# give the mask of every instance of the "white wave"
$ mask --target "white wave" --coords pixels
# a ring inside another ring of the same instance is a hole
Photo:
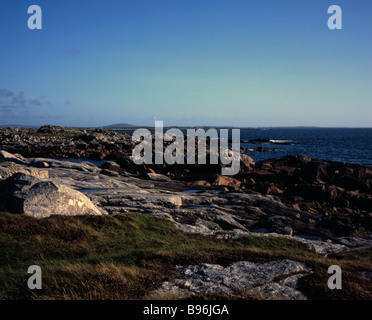
[[[277,144],[291,144],[292,142],[292,140],[269,140],[270,143]]]

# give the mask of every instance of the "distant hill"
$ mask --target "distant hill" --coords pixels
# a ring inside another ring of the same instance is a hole
[[[131,128],[136,127],[138,126],[126,123],[121,123],[117,124],[114,124],[102,127],[106,129],[119,128]]]

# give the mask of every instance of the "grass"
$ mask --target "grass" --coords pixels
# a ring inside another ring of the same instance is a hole
[[[176,275],[174,269],[176,265],[200,263],[217,263],[225,266],[232,262],[243,260],[263,262],[286,258],[307,263],[314,270],[313,274],[303,277],[300,283],[302,291],[313,299],[371,299],[371,284],[357,273],[361,271],[372,271],[372,249],[365,249],[332,255],[327,259],[311,251],[303,244],[294,240],[283,238],[248,236],[243,238],[224,240],[183,233],[177,230],[170,221],[145,215],[134,214],[112,217],[106,216],[92,217],[94,216],[68,217],[55,216],[39,220],[22,215],[0,213],[0,299],[142,299],[150,292],[160,286],[162,282],[172,280]],[[330,291],[327,286],[327,268],[333,264],[339,264],[343,271],[343,290]],[[30,276],[27,272],[28,266],[37,264],[41,267],[43,274],[43,289],[32,291],[27,288],[27,280]],[[212,299],[218,296],[200,296],[198,298]]]

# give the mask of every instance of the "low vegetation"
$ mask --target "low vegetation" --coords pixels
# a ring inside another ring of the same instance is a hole
[[[371,282],[358,273],[372,271],[372,249],[365,249],[336,254],[326,258],[311,251],[303,244],[293,240],[282,238],[249,236],[238,239],[221,240],[209,237],[187,234],[178,231],[170,221],[145,215],[133,214],[113,217],[105,216],[62,217],[54,216],[40,220],[25,216],[0,213],[0,299],[143,299],[150,291],[159,287],[163,281],[170,280],[176,276],[174,269],[176,265],[200,263],[215,263],[226,265],[235,261],[245,260],[257,262],[265,262],[285,258],[307,263],[315,272],[304,277],[300,281],[301,290],[311,299],[371,299]],[[327,286],[327,268],[333,264],[339,264],[343,271],[343,290],[329,290]],[[39,265],[43,272],[43,290],[28,290],[26,281],[30,276],[27,272],[29,265]],[[220,297],[207,296],[197,298],[216,299]]]

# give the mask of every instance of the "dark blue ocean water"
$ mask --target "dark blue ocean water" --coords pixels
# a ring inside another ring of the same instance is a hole
[[[273,140],[279,143],[283,142],[284,144],[263,143],[257,144],[245,143],[241,142],[241,146],[248,149],[245,153],[257,161],[270,158],[280,158],[289,154],[306,156],[319,159],[344,162],[353,163],[372,166],[372,128],[260,128],[256,129],[242,129],[240,132],[240,137],[242,141],[258,139],[264,139]],[[251,151],[260,146],[267,149],[271,149],[273,151],[267,152]],[[133,131],[119,131],[124,132],[132,133]]]
[[[251,149],[255,149],[259,146],[272,149],[274,151],[268,152],[246,151],[245,153],[252,157],[256,161],[271,158],[279,158],[289,154],[306,156],[319,159],[361,164],[363,165],[372,166],[372,128],[278,128],[272,129],[241,130],[241,140],[246,141],[259,138],[264,139],[284,141],[290,145],[268,143],[254,144],[242,143],[241,146]]]

